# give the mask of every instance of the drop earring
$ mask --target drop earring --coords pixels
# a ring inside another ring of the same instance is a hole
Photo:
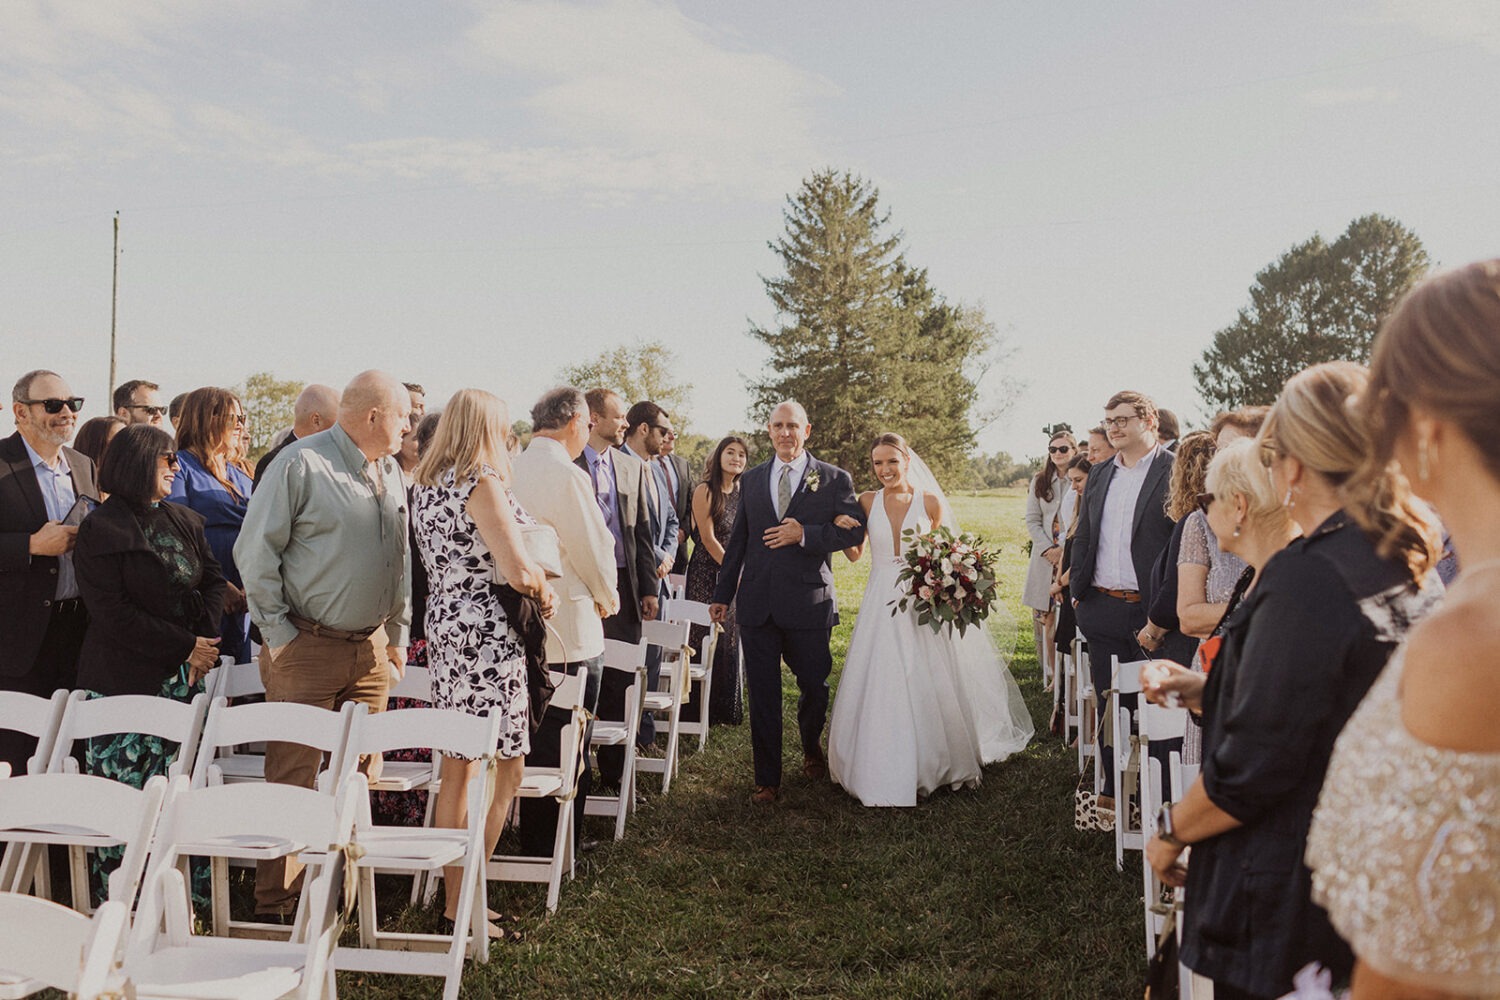
[[[1283,500],[1283,506],[1289,511],[1293,510],[1296,502],[1293,489],[1289,487]]]
[[[1430,478],[1429,445],[1428,440],[1424,439],[1419,442],[1417,467],[1418,480],[1425,482]]]
[[[1241,537],[1242,531],[1242,527],[1240,523],[1236,523],[1232,535],[1235,539]]]

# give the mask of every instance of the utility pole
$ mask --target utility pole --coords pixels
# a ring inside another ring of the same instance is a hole
[[[117,328],[117,320],[120,220],[118,211],[114,214],[113,225],[114,238],[113,243],[112,293],[111,312],[110,343],[109,376],[106,397],[112,398],[116,382]]]

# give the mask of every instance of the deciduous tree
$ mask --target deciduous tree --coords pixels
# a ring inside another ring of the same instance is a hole
[[[258,372],[247,377],[242,385],[234,389],[241,399],[251,436],[250,458],[252,462],[259,459],[271,446],[272,440],[278,432],[291,426],[294,421],[294,405],[305,384],[299,381],[278,379],[272,372]]]
[[[608,388],[618,392],[628,406],[643,400],[653,401],[666,410],[679,433],[688,425],[687,409],[692,389],[679,378],[676,355],[660,341],[638,341],[608,349],[591,359],[561,368],[558,375],[560,381],[587,391],[594,388]]]

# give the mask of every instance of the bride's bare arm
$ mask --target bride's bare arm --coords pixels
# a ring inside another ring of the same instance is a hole
[[[942,525],[942,507],[938,497],[930,493],[924,493],[923,498],[925,511],[934,529]]]
[[[833,522],[838,528],[851,529],[860,526],[859,522],[851,516],[841,514],[836,517]],[[852,546],[842,550],[851,563],[859,560],[862,554],[865,542],[861,541],[858,545]],[[858,500],[867,518],[870,512],[875,493],[870,490],[860,495]]]

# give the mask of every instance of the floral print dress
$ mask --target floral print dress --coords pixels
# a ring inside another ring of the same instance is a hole
[[[495,471],[487,466],[458,483],[450,468],[439,485],[414,487],[411,507],[419,554],[429,579],[426,621],[428,666],[431,674],[434,707],[481,715],[498,712],[502,718],[498,753],[505,758],[522,757],[530,751],[525,657],[521,638],[511,626],[492,585],[493,559],[466,507],[480,477],[497,477]],[[506,496],[517,523],[534,523],[506,489]]]

